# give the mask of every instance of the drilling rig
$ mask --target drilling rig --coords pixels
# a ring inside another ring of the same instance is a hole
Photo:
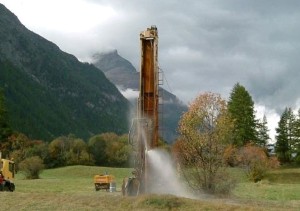
[[[158,145],[158,137],[159,117],[158,113],[159,105],[159,82],[158,59],[158,34],[156,26],[150,26],[152,27],[140,33],[141,58],[140,75],[140,84],[139,97],[137,103],[137,118],[133,119],[132,125],[129,134],[129,142],[133,147],[135,160],[134,161],[134,176],[123,181],[122,190],[123,195],[136,195],[149,192],[152,180],[151,175],[151,167],[147,159],[147,151],[156,148]]]

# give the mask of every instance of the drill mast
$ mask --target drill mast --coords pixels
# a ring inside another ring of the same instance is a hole
[[[128,191],[129,195],[135,195],[149,192],[149,189],[151,181],[151,167],[147,159],[147,151],[156,148],[158,145],[158,134],[159,120],[158,116],[159,100],[158,85],[159,81],[158,64],[158,35],[156,26],[151,26],[151,28],[147,28],[147,30],[140,33],[141,58],[140,69],[140,86],[137,110],[137,118],[133,120],[133,124],[129,133],[129,141],[133,146],[135,153],[135,181],[129,183]],[[133,184],[137,182],[139,183],[138,188],[135,188]]]
[[[157,28],[153,26],[145,31],[141,32],[140,37],[141,52],[140,87],[140,91],[138,103],[138,118],[144,120],[141,126],[143,127],[141,132],[144,132],[145,138],[141,133],[139,139],[139,148],[140,157],[137,159],[140,159],[142,163],[142,166],[138,167],[141,174],[140,176],[141,188],[141,192],[148,192],[151,181],[151,167],[147,159],[147,151],[157,147],[158,145],[158,98],[159,100],[158,91],[158,55],[158,37]]]
[[[147,131],[149,132],[148,142],[148,149],[154,148],[158,146],[158,98],[159,100],[158,91],[158,54],[158,38],[157,27],[153,26],[145,31],[141,32],[140,36],[141,50],[141,61],[140,84],[139,104],[138,113],[139,111],[138,118],[143,118],[148,119],[148,121],[151,125],[151,131]]]

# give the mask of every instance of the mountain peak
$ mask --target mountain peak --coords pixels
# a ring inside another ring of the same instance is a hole
[[[114,58],[115,57],[120,57],[117,50],[115,49],[112,50],[100,52],[95,53],[92,57],[94,60],[98,60],[103,58],[110,57]]]
[[[111,71],[122,66],[122,72],[133,73],[137,72],[136,71],[134,67],[130,62],[119,55],[117,50],[115,48],[114,50],[106,52],[103,52],[97,53],[93,55],[94,65],[100,69],[105,73],[109,71]]]

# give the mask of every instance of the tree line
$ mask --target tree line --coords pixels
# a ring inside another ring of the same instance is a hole
[[[269,130],[267,126],[267,119],[265,115],[261,121],[255,118],[254,104],[250,95],[246,89],[237,82],[232,91],[228,103],[228,110],[234,120],[234,126],[233,139],[232,143],[236,146],[243,146],[249,143],[264,147],[269,143],[270,139],[268,134]],[[300,164],[300,108],[295,115],[291,107],[287,107],[282,113],[276,129],[275,152],[278,159],[282,164],[289,163],[293,163]]]
[[[104,166],[125,167],[129,167],[131,147],[127,143],[127,135],[123,135],[119,136],[114,133],[105,133],[93,136],[86,142],[72,134],[65,136],[61,136],[49,142],[38,140],[31,140],[24,134],[15,132],[11,134],[5,142],[1,141],[1,148],[2,154],[9,158],[13,158],[16,163],[18,164],[27,159],[35,156],[39,157],[46,168],[52,168],[73,165],[91,165]]]
[[[227,193],[234,187],[235,183],[226,170],[230,167],[239,167],[243,169],[250,180],[257,182],[264,178],[268,169],[279,166],[278,158],[269,156],[266,147],[270,139],[268,133],[267,120],[265,115],[261,121],[255,117],[254,103],[248,91],[241,85],[238,82],[233,88],[228,101],[224,100],[219,94],[207,92],[201,94],[190,104],[187,112],[185,112],[180,120],[178,129],[180,136],[173,146],[172,151],[180,172],[191,188],[195,191],[206,191],[212,193]]]
[[[12,130],[9,125],[9,119],[8,112],[6,108],[4,93],[2,89],[0,89],[0,150],[3,157],[13,158],[16,163],[19,163],[28,158],[38,156],[42,161],[46,168],[51,168],[69,165],[87,165],[110,166],[124,167],[129,165],[131,147],[127,143],[127,135],[118,135],[114,133],[105,133],[92,136],[86,141],[72,134],[65,136],[60,136],[49,142],[46,142],[42,140],[32,140],[24,134]]]
[[[222,99],[220,95],[212,93],[205,93],[199,96],[191,103],[187,112],[181,117],[178,128],[180,136],[173,146],[172,152],[176,160],[183,166],[198,166],[202,171],[195,171],[195,178],[202,178],[201,187],[205,186],[207,190],[217,189],[224,186],[216,187],[216,180],[226,179],[225,174],[219,172],[224,166],[243,166],[252,181],[257,181],[263,178],[267,168],[278,164],[276,158],[282,163],[300,161],[300,110],[296,116],[290,108],[285,109],[278,124],[275,148],[277,156],[272,158],[268,155],[266,147],[270,139],[268,133],[267,120],[265,116],[260,120],[255,118],[254,103],[251,96],[244,86],[237,83],[233,87],[228,101]],[[119,136],[113,133],[107,133],[96,135],[85,141],[71,134],[67,136],[61,136],[49,142],[37,140],[30,140],[26,135],[13,131],[9,128],[7,110],[6,110],[3,91],[0,91],[0,146],[3,154],[10,157],[14,157],[15,161],[20,162],[31,157],[38,157],[47,168],[51,168],[69,165],[94,165],[128,167],[130,162],[131,147],[127,143],[127,135]]]

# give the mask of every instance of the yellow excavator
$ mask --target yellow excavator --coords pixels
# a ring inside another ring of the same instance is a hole
[[[13,192],[15,190],[15,186],[13,180],[14,180],[15,172],[15,165],[14,161],[7,159],[3,159],[0,152],[0,191],[9,191]]]

